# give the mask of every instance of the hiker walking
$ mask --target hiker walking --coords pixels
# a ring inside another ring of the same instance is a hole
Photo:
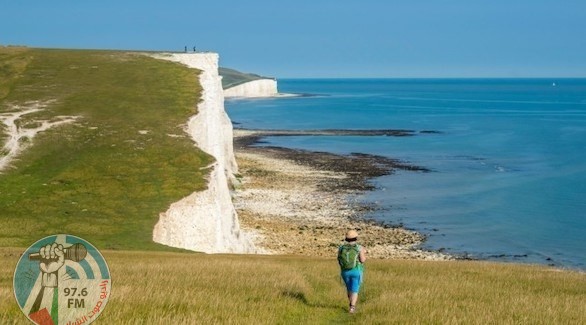
[[[354,313],[356,309],[356,305],[358,298],[358,294],[363,278],[363,265],[366,260],[366,249],[357,243],[358,235],[357,231],[353,230],[346,232],[345,243],[338,248],[338,262],[341,268],[341,276],[346,286],[349,305],[349,312]]]

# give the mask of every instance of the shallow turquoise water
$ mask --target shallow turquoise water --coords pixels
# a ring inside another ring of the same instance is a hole
[[[373,180],[379,189],[364,196],[363,200],[376,203],[381,209],[370,216],[393,224],[400,223],[429,235],[426,247],[484,259],[510,260],[580,268],[586,268],[586,144],[586,79],[466,79],[462,80],[416,79],[345,79],[329,80],[310,79],[306,80],[279,80],[280,92],[318,94],[311,97],[227,101],[227,110],[236,127],[272,129],[408,129],[417,131],[432,130],[442,132],[438,134],[422,134],[412,137],[276,137],[267,139],[271,145],[343,153],[359,152],[389,156],[432,169],[431,173],[402,172]]]

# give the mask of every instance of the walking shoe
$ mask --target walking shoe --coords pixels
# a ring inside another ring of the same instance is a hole
[[[352,305],[350,305],[349,312],[350,313],[355,313],[356,309],[356,307]]]

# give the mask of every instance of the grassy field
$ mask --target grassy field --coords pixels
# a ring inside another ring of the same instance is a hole
[[[87,239],[99,247],[111,249],[166,249],[152,242],[152,230],[160,212],[166,211],[170,204],[195,191],[205,189],[207,171],[199,169],[211,163],[213,158],[196,148],[183,129],[189,117],[195,114],[201,91],[196,70],[134,53],[107,51],[59,50],[0,47],[0,114],[14,111],[35,103],[46,103],[46,109],[24,116],[18,125],[32,128],[43,120],[52,120],[64,115],[78,117],[75,123],[59,126],[38,134],[32,145],[20,155],[11,167],[0,173],[0,246],[26,247],[45,235],[67,233]],[[6,128],[0,128],[0,138],[6,137]]]
[[[368,262],[357,314],[351,315],[347,313],[344,288],[341,283],[335,259],[282,256],[251,256],[211,255],[165,252],[140,252],[102,251],[109,264],[113,278],[112,295],[98,323],[107,324],[341,324],[349,323],[374,324],[583,324],[586,319],[586,279],[585,274],[534,266],[463,261],[455,262],[437,262],[372,260]],[[20,250],[0,248],[0,324],[27,324],[28,320],[21,313],[12,295],[11,278]]]

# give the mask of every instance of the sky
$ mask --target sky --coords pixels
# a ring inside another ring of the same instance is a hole
[[[526,77],[586,77],[586,0],[302,0],[290,1],[268,0],[167,0],[163,1],[143,0],[29,0],[25,1],[3,0],[0,6],[0,45],[24,45],[29,47],[174,51],[183,51],[185,47],[220,53],[220,66],[279,78],[356,77],[389,78]]]

